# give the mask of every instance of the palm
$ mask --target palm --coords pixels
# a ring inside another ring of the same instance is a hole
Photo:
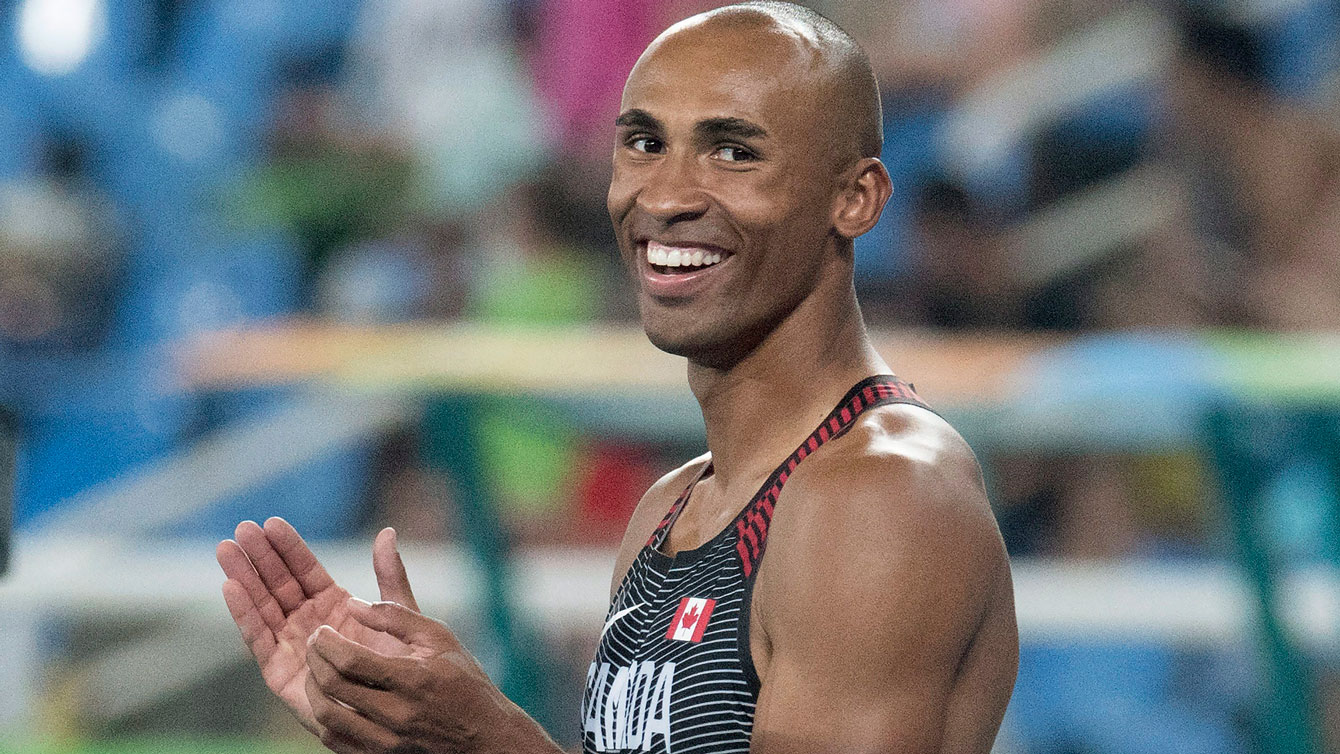
[[[351,640],[386,655],[408,654],[411,648],[392,635],[366,627],[351,616],[347,606],[350,593],[332,580],[294,529],[280,519],[270,519],[263,530],[253,522],[243,522],[237,529],[237,541],[224,540],[217,550],[218,561],[229,578],[223,588],[226,603],[258,665],[268,687],[291,709],[302,724],[313,732],[321,733],[306,692],[308,639],[321,625],[329,625]],[[414,606],[392,538],[385,544],[379,537],[374,563],[381,583],[388,558],[393,558],[402,587],[391,586],[401,600]],[[388,588],[383,582],[383,597]]]
[[[306,690],[307,673],[307,640],[321,625],[329,625],[348,638],[383,654],[393,655],[410,653],[409,646],[389,634],[369,629],[352,618],[347,610],[348,591],[337,585],[332,585],[304,602],[287,616],[269,651],[255,655],[267,686],[287,704],[305,725],[312,728],[315,724]]]

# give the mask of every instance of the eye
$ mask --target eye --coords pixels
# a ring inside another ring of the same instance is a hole
[[[723,145],[717,148],[714,156],[726,162],[747,162],[757,160],[757,156],[749,150],[737,145]]]
[[[658,139],[648,136],[635,136],[630,138],[626,141],[626,145],[635,151],[652,154],[661,152],[663,145]]]

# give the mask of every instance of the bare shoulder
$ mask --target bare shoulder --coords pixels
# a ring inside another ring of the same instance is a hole
[[[643,494],[630,519],[617,554],[611,586],[611,596],[615,592],[645,543],[679,495],[710,460],[710,454],[703,454],[664,475]]]
[[[895,404],[868,411],[852,428],[801,464],[783,490],[783,501],[800,498],[807,519],[826,527],[848,518],[878,517],[883,544],[919,533],[922,529],[948,526],[967,537],[998,537],[976,456],[950,424],[924,408]],[[777,524],[782,524],[786,505],[780,504]]]
[[[799,466],[783,490],[769,531],[768,552],[759,574],[760,606],[765,627],[820,626],[798,618],[817,598],[836,607],[827,614],[836,622],[877,623],[890,628],[896,615],[908,639],[925,631],[946,641],[948,654],[963,650],[1001,591],[1010,591],[1008,561],[973,452],[947,422],[923,408],[895,404],[870,410],[844,435],[833,440]],[[906,623],[911,615],[921,627]]]
[[[801,464],[784,489],[774,524],[806,527],[806,538],[822,546],[831,537],[859,534],[858,539],[880,548],[896,544],[976,547],[1000,542],[997,527],[986,496],[980,468],[971,448],[945,420],[923,408],[897,403],[868,411],[845,433]],[[790,516],[793,499],[796,509],[804,508],[804,516]],[[940,533],[928,541],[926,535]]]

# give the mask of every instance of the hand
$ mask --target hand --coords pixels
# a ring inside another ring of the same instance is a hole
[[[348,612],[349,592],[335,583],[291,525],[280,518],[269,518],[263,527],[246,520],[237,527],[234,540],[220,542],[215,555],[228,578],[222,586],[224,598],[248,648],[254,655],[266,684],[290,709],[306,729],[321,737],[324,731],[314,714],[305,689],[308,676],[307,640],[319,626],[329,625],[368,648],[389,656],[408,654],[409,646],[391,634],[368,627],[352,618]],[[418,609],[396,546],[395,531],[388,528],[377,535],[373,550],[373,564],[382,597]]]
[[[307,663],[310,669],[305,688],[316,719],[326,731],[321,741],[338,754],[367,753],[377,754],[487,752],[560,752],[541,728],[501,693],[446,626],[403,605],[387,602],[371,604],[352,598],[347,606],[349,616],[365,630],[393,635],[408,647],[408,653],[392,654],[377,651],[331,627],[321,626],[308,641]]]

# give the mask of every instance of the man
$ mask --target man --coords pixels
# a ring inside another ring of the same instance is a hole
[[[608,205],[622,253],[637,281],[644,330],[659,348],[688,357],[689,382],[702,408],[709,452],[654,484],[634,513],[616,562],[612,598],[582,710],[584,751],[813,753],[818,752],[989,752],[1013,684],[1018,646],[1008,563],[971,453],[954,431],[922,405],[870,347],[852,288],[852,240],[874,226],[892,187],[880,161],[879,102],[873,74],[862,51],[828,20],[797,6],[770,2],[729,6],[679,22],[652,43],[631,72],[622,98]],[[444,626],[419,614],[389,529],[374,544],[374,566],[385,602],[369,606],[335,585],[289,525],[272,518],[263,529],[247,521],[219,549],[226,600],[270,687],[334,751],[555,752],[557,747],[489,682]]]

